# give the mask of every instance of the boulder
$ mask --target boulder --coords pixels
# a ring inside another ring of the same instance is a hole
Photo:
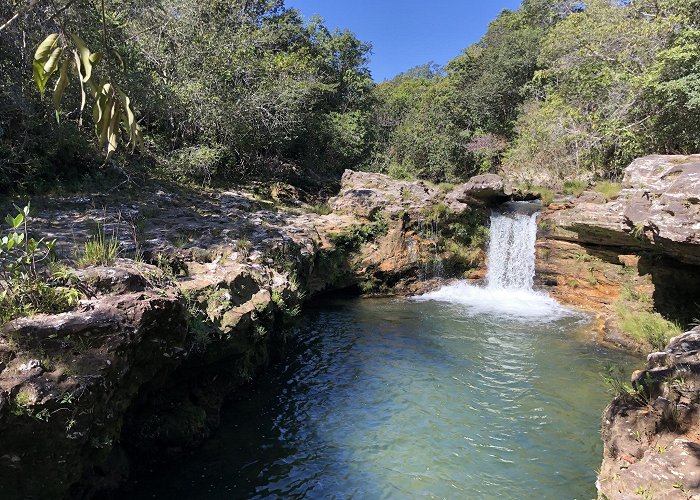
[[[471,177],[468,182],[456,188],[446,196],[463,203],[481,203],[489,205],[495,205],[506,201],[510,199],[512,194],[512,189],[503,178],[495,174],[484,174]]]
[[[422,182],[413,182],[398,180],[383,174],[346,170],[342,177],[341,191],[338,196],[330,199],[329,204],[335,212],[354,215],[365,218],[371,218],[380,212],[384,212],[391,216],[403,211],[412,212],[417,212],[426,207],[436,204],[439,200],[439,192],[435,189]]]
[[[684,156],[667,156],[655,155],[637,159],[626,168],[621,191],[617,199],[602,205],[596,200],[587,200],[568,210],[562,210],[555,215],[554,222],[563,230],[556,237],[591,244],[649,249],[654,249],[687,264],[700,265],[700,155]]]

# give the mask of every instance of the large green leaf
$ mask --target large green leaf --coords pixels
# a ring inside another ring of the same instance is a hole
[[[59,74],[59,78],[54,89],[53,101],[55,110],[57,111],[59,110],[65,88],[67,87],[69,83],[68,68],[70,63],[70,59],[65,59],[61,65]]]
[[[53,50],[58,41],[59,35],[57,34],[52,34],[47,37],[42,42],[37,49],[34,56],[35,61],[45,62]]]
[[[53,73],[57,69],[58,61],[64,50],[60,47],[56,47],[52,52],[50,56],[44,65],[44,71],[49,75]]]
[[[71,37],[76,47],[82,66],[83,79],[81,80],[85,83],[89,81],[91,77],[92,73],[92,66],[91,55],[90,51],[83,40],[77,35],[71,33]]]
[[[99,146],[102,147],[106,144],[109,138],[109,132],[110,124],[118,106],[118,105],[111,96],[108,96],[104,107],[104,111],[100,121],[97,125],[98,141]]]
[[[33,76],[42,97],[43,97],[46,86],[51,75],[45,72],[43,64],[39,61],[34,60],[33,63]]]
[[[118,102],[115,101],[114,110],[109,125],[108,133],[107,156],[109,158],[113,152],[117,149],[119,136],[119,130],[121,109]]]
[[[83,81],[83,75],[81,72],[81,60],[80,56],[78,52],[74,52],[74,61],[76,69],[78,74],[81,90],[81,100],[80,113],[81,117],[78,124],[82,125],[82,111],[84,110],[86,102],[86,95],[84,86]]]

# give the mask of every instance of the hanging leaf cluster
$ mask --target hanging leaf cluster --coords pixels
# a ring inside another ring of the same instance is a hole
[[[33,63],[33,77],[43,98],[48,84],[54,74],[58,74],[53,91],[53,103],[57,119],[60,119],[60,108],[64,93],[70,82],[71,75],[76,77],[80,86],[81,95],[80,114],[82,124],[82,114],[87,102],[88,93],[94,100],[92,117],[100,149],[106,147],[108,158],[116,149],[121,138],[125,137],[132,149],[143,147],[143,136],[134,114],[129,97],[112,82],[106,79],[98,82],[93,71],[103,58],[101,52],[91,52],[84,41],[77,35],[71,33],[68,37],[60,34],[51,34],[39,45],[35,53]]]

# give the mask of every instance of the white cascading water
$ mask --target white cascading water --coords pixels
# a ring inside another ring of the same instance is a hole
[[[492,289],[527,290],[532,290],[535,273],[535,246],[537,234],[537,212],[531,215],[514,213],[509,215],[493,214],[491,218],[488,257],[487,286]]]
[[[533,290],[533,284],[535,273],[535,248],[537,228],[537,213],[520,213],[516,210],[511,213],[493,213],[491,217],[490,234],[487,263],[488,267],[486,286],[477,286],[461,281],[415,298],[415,300],[447,302],[467,306],[464,312],[468,315],[490,315],[520,320],[551,321],[573,313],[572,311],[562,306],[547,294]]]

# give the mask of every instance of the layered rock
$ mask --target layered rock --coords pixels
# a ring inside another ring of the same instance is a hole
[[[606,203],[598,193],[586,192],[577,198],[553,205],[541,215],[538,248],[538,277],[541,284],[547,287],[549,292],[563,302],[592,310],[599,316],[599,338],[633,351],[647,352],[648,346],[626,336],[617,325],[615,308],[623,305],[656,310],[668,318],[685,325],[697,316],[695,303],[700,295],[700,269],[697,258],[700,253],[700,221],[699,206],[695,203],[700,187],[700,156],[651,156],[634,161],[626,170],[621,191],[616,199]],[[624,300],[624,295],[638,297],[636,305]]]
[[[467,183],[459,186],[447,194],[446,198],[455,202],[471,204],[483,204],[489,206],[494,206],[509,201],[530,201],[538,199],[540,195],[533,193],[514,190],[510,184],[500,176],[495,174],[482,174],[470,178]]]
[[[649,354],[646,369],[634,374],[632,386],[617,381],[620,393],[606,409],[603,418],[604,458],[597,483],[601,497],[610,499],[645,498],[683,499],[700,497],[700,420],[697,413],[700,407],[700,326],[672,340],[665,352]]]
[[[329,200],[329,204],[336,213],[348,213],[365,218],[370,219],[382,212],[391,217],[407,211],[415,214],[426,208],[438,202],[439,192],[435,189],[422,182],[414,182],[395,180],[383,174],[346,170],[342,177],[341,189],[339,195]],[[469,209],[464,204],[461,209]]]
[[[554,222],[562,230],[557,237],[588,244],[627,247],[639,249],[651,249],[691,265],[700,265],[700,155],[686,156],[662,156],[657,155],[637,159],[625,169],[621,192],[616,200],[602,205],[594,202],[577,203],[574,208],[558,212]]]

